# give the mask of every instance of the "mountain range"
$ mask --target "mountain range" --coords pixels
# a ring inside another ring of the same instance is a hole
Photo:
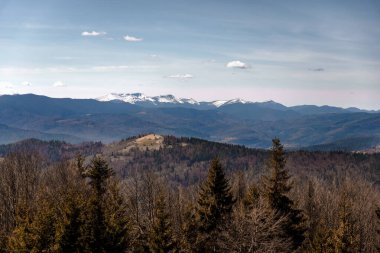
[[[102,102],[122,102],[137,105],[144,107],[181,107],[199,109],[214,109],[225,106],[232,105],[245,105],[249,107],[268,108],[283,111],[290,110],[305,114],[333,113],[350,112],[367,112],[371,113],[380,111],[366,110],[353,107],[348,108],[344,108],[329,106],[302,105],[287,107],[272,100],[264,102],[256,102],[248,101],[238,98],[227,100],[217,100],[209,102],[203,101],[199,102],[191,98],[177,98],[172,95],[148,96],[142,93],[111,93],[95,99]]]
[[[261,102],[252,102],[239,99],[202,102],[187,98],[179,99],[171,95],[150,97],[140,93],[124,94],[117,94],[113,93],[96,99],[85,99],[53,98],[31,94],[19,95],[6,95],[0,96],[0,143],[9,143],[29,138],[38,138],[44,140],[58,139],[73,143],[88,141],[101,141],[107,143],[131,136],[147,133],[153,133],[180,136],[191,136],[214,141],[246,145],[250,147],[265,148],[269,147],[273,137],[279,137],[288,148],[305,149],[363,150],[375,147],[380,144],[380,111],[369,111],[356,108],[343,108],[328,106],[305,105],[288,107],[273,101]]]

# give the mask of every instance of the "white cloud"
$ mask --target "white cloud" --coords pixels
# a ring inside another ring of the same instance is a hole
[[[232,68],[247,69],[248,67],[249,66],[245,63],[238,60],[233,60],[235,61],[231,61],[227,63],[226,67],[228,68]]]
[[[30,83],[31,82],[25,81],[21,83],[23,86],[32,86],[32,84]]]
[[[132,36],[126,35],[125,37],[124,35],[124,40],[128,41],[129,42],[139,42],[143,41],[143,38],[140,38]]]
[[[80,34],[83,36],[88,36],[92,37],[91,36],[93,37],[106,35],[106,32],[102,32],[92,31],[88,32],[90,31],[85,31]]]
[[[189,74],[174,74],[176,75],[171,75],[167,76],[167,78],[180,79],[192,79],[193,77],[193,75]]]
[[[57,81],[53,83],[53,87],[66,87],[66,84],[61,81]]]

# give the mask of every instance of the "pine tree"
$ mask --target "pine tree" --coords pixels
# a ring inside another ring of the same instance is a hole
[[[214,159],[211,164],[208,174],[207,180],[201,188],[199,196],[196,217],[198,229],[197,243],[200,247],[200,252],[207,252],[211,251],[219,252],[218,248],[222,247],[218,244],[224,240],[218,240],[218,236],[222,236],[221,231],[226,228],[231,219],[232,209],[235,202],[231,193],[231,189],[222,167],[218,159]]]
[[[103,195],[106,191],[107,181],[113,174],[113,172],[112,168],[110,168],[105,160],[99,156],[95,156],[91,162],[91,164],[87,170],[83,172],[85,177],[86,177],[90,179],[90,184],[92,187],[99,201],[101,201]]]
[[[39,202],[38,208],[35,213],[31,214],[29,210],[23,208],[17,215],[17,225],[8,241],[8,248],[9,252],[50,252],[54,246],[56,217],[54,208],[52,207],[50,202],[46,199],[40,199]]]
[[[305,238],[304,234],[306,230],[303,225],[304,221],[304,217],[301,211],[293,207],[294,205],[293,201],[287,196],[292,188],[288,171],[285,167],[286,162],[284,149],[278,138],[274,138],[272,142],[271,156],[269,161],[270,175],[264,177],[264,195],[270,207],[281,216],[287,216],[287,221],[284,227],[286,234],[291,238],[294,249],[300,247]]]
[[[149,238],[148,242],[149,248],[151,252],[165,253],[172,252],[176,252],[176,244],[173,235],[172,225],[170,219],[169,215],[167,211],[167,206],[165,202],[165,195],[161,192],[158,196],[155,205],[155,216],[153,225],[149,234]]]
[[[111,252],[124,252],[127,246],[126,239],[126,233],[125,212],[118,210],[117,213],[121,215],[119,221],[106,216],[106,210],[116,206],[105,206],[110,204],[107,194],[107,190],[109,190],[107,182],[113,174],[113,170],[110,168],[105,160],[99,156],[95,156],[90,165],[87,169],[83,171],[83,175],[88,178],[93,194],[90,198],[85,215],[85,222],[83,226],[84,234],[83,239],[85,242],[85,251],[96,253]],[[109,212],[109,216],[116,215],[116,213]]]
[[[81,227],[83,223],[81,216],[82,209],[73,201],[71,201],[65,211],[64,223],[61,232],[57,241],[59,252],[71,252],[75,253],[78,252],[82,252],[81,237]]]
[[[108,188],[105,200],[105,210],[106,232],[106,236],[107,240],[105,245],[107,253],[116,253],[123,252],[127,249],[130,244],[129,243],[130,221],[127,215],[127,204],[124,198],[120,192],[120,186],[117,182],[113,182]]]

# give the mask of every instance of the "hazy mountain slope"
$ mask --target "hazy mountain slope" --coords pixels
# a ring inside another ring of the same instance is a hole
[[[267,107],[263,105],[253,103],[243,104],[235,103],[237,104],[232,104],[221,106],[218,110],[222,112],[226,113],[238,118],[245,119],[256,120],[269,121],[273,121],[283,119],[291,119],[296,118],[302,116],[298,113],[290,110],[286,110],[283,108],[279,109],[271,108],[273,106]]]
[[[58,133],[53,133],[51,134],[38,131],[28,130],[12,127],[2,124],[0,124],[0,144],[17,142],[26,139],[33,138],[37,138],[43,140],[65,140],[69,142],[76,143],[83,141],[84,140],[80,137]]]
[[[38,153],[42,156],[48,161],[58,161],[58,160],[74,158],[80,153],[84,156],[91,155],[101,152],[103,145],[98,142],[88,142],[77,144],[72,144],[61,141],[46,141],[38,139],[25,139],[27,140],[20,141],[13,143],[4,145],[0,145],[0,157],[3,157],[13,152],[34,152]]]
[[[332,150],[341,151],[365,151],[369,149],[375,149],[380,147],[380,136],[378,137],[374,136],[370,136],[368,137],[365,136],[361,137],[355,137],[338,140],[334,142],[316,145],[314,145],[307,147],[302,148],[302,149],[312,151],[334,151]]]
[[[269,147],[271,139],[276,136],[280,137],[286,146],[296,148],[330,143],[364,137],[376,139],[380,134],[380,113],[341,113],[305,114],[292,111],[272,101],[266,104],[248,103],[239,103],[225,104],[216,109],[210,110],[180,107],[144,107],[126,103],[114,102],[100,102],[95,100],[81,99],[56,99],[28,94],[30,95],[0,96],[0,124],[7,125],[7,130],[3,127],[0,143],[6,143],[27,138],[57,139],[71,142],[86,141],[98,141],[109,142],[135,135],[152,132],[160,134],[182,136],[191,136],[216,141],[241,144],[253,147]]]

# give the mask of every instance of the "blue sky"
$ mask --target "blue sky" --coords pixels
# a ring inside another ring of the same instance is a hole
[[[0,93],[34,93],[56,97],[93,98],[112,92],[142,92],[148,95],[171,94],[181,97],[191,97],[198,100],[207,100],[241,98],[254,101],[274,100],[289,105],[301,104],[334,105],[346,107],[353,106],[380,110],[380,1],[277,1],[177,0],[134,1],[124,0],[0,0]]]

